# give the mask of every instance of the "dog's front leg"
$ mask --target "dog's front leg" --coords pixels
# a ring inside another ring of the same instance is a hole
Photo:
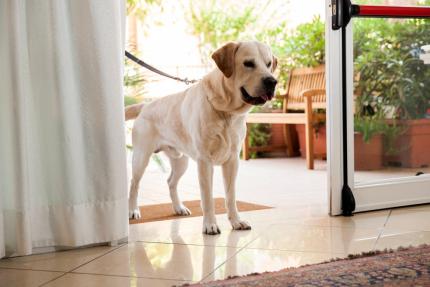
[[[236,194],[236,190],[235,186],[238,169],[239,160],[237,156],[232,156],[227,162],[222,165],[222,170],[224,181],[224,185],[226,196],[226,203],[228,218],[234,230],[247,230],[252,229],[248,222],[241,220],[239,214],[237,210],[235,192]]]
[[[212,163],[204,160],[200,160],[197,162],[198,166],[198,170],[199,180],[201,195],[201,205],[203,212],[203,233],[211,235],[219,234],[221,229],[217,226],[215,214],[213,196],[212,192],[213,186],[212,182],[213,180],[213,167]]]

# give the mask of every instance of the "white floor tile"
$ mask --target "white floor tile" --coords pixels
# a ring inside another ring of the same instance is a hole
[[[115,249],[117,247],[100,246],[99,247],[83,248],[73,250],[56,252],[47,253],[35,255],[18,257],[0,260],[0,267],[23,269],[25,269],[55,271],[69,271]]]
[[[78,273],[87,273],[91,274],[153,278],[161,279],[199,281],[204,278],[225,261],[237,252],[236,248],[174,244],[147,243],[135,242],[114,251],[75,270]]]
[[[154,279],[131,277],[106,276],[102,275],[83,274],[69,273],[51,282],[44,286],[49,287],[86,287],[84,286],[93,287],[119,287],[123,286],[144,287],[170,287],[176,285],[180,286],[186,283],[192,283],[189,281],[182,281],[170,280]]]
[[[411,231],[411,232],[394,228],[386,228],[382,233],[380,237],[376,243],[375,249],[379,250],[388,249],[396,249],[400,247],[418,246],[422,244],[430,244],[430,232],[426,231]]]
[[[424,205],[410,207],[406,207],[393,209],[388,219],[386,226],[388,228],[394,228],[401,229],[409,231],[430,231],[430,204]]]
[[[350,228],[327,227],[321,226],[306,226],[294,225],[278,224],[272,226],[263,234],[252,242],[247,248],[269,249],[276,250],[299,251],[327,253],[331,253],[354,254],[372,250],[382,229]]]
[[[251,222],[252,230],[232,230],[231,225],[227,219],[225,214],[217,216],[221,234],[216,236],[202,234],[202,217],[197,217],[182,219],[157,222],[152,222],[141,224],[136,224],[130,225],[129,232],[129,242],[138,241],[148,242],[171,243],[186,244],[215,246],[226,247],[242,247],[248,244],[267,228],[268,224],[264,224],[260,222]]]
[[[10,269],[4,268],[0,268],[0,286],[5,287],[35,287],[54,279],[62,275],[64,273],[56,272],[40,271],[26,270]]]

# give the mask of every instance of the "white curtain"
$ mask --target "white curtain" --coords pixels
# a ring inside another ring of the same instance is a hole
[[[37,247],[58,246],[76,246],[113,241],[125,238],[128,234],[126,164],[125,151],[122,82],[124,23],[124,2],[119,0],[0,0],[0,257],[32,254]]]

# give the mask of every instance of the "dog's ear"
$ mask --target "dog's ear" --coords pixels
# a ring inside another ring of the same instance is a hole
[[[278,62],[277,58],[274,56],[272,56],[273,60],[272,58],[272,73],[276,70]]]
[[[227,78],[231,77],[234,71],[234,58],[237,50],[239,46],[239,44],[234,42],[229,42],[222,47],[217,50],[212,54],[212,58],[215,62],[217,66],[223,73]]]

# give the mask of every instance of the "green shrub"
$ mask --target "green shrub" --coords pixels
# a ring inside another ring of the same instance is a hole
[[[366,117],[356,116],[354,120],[354,130],[359,133],[362,134],[363,140],[365,143],[369,143],[373,136],[384,133],[386,122],[385,124],[384,119],[377,118],[373,117]]]
[[[366,19],[354,21],[354,59],[356,106],[356,113],[361,114],[368,112],[384,112],[388,115],[389,111],[395,111],[394,118],[411,119],[422,118],[430,104],[430,66],[425,64],[419,59],[420,47],[430,42],[430,20],[413,20],[391,21],[380,19]]]
[[[288,80],[288,75],[292,68],[299,67],[314,67],[325,63],[325,27],[324,23],[319,16],[315,16],[311,22],[298,25],[295,29],[288,29],[288,21],[281,22],[278,26],[272,29],[262,31],[255,37],[259,40],[270,44],[274,53],[278,58],[278,87],[285,88]]]
[[[199,46],[202,62],[207,63],[211,60],[210,55],[223,44],[230,41],[246,38],[245,34],[247,29],[255,20],[254,9],[253,5],[242,7],[236,7],[230,3],[230,6],[227,10],[224,5],[217,5],[218,0],[212,0],[210,1],[190,2],[190,15],[189,19],[193,32],[199,39]]]
[[[124,96],[124,105],[125,107],[130,105],[137,104],[139,101],[137,97],[131,96]]]
[[[145,86],[146,80],[142,74],[142,70],[133,62],[129,60],[125,60],[124,73],[124,104],[125,106],[137,103],[142,99],[145,93]]]

